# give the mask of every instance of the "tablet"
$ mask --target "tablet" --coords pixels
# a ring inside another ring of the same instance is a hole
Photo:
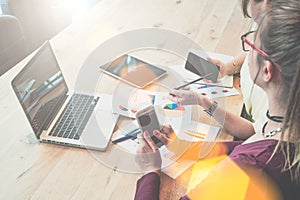
[[[210,80],[214,83],[216,83],[218,79],[219,73],[219,66],[216,65],[197,55],[192,52],[189,52],[187,60],[184,68],[202,77],[207,77],[204,79]]]
[[[100,66],[100,68],[103,72],[108,74],[125,82],[133,86],[138,88],[142,88],[148,85],[158,79],[167,74],[167,71],[165,70],[150,64],[146,62],[129,55],[125,55],[121,56],[109,63],[102,66]]]

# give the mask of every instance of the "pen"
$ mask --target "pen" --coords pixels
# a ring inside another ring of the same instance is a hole
[[[186,134],[194,137],[205,140],[205,138],[206,137],[202,136],[195,134],[187,132],[184,133]]]
[[[204,76],[192,81],[182,85],[174,88],[176,90],[178,90],[189,85],[201,80],[213,74],[211,73],[209,74],[208,74]]]
[[[193,83],[196,84],[201,85],[209,87],[215,87],[228,88],[234,88],[231,86],[225,86],[212,84],[204,83]],[[187,82],[186,80],[185,82]]]
[[[120,142],[125,141],[134,137],[135,136],[131,135],[129,136],[125,136],[118,139],[112,141],[113,144],[116,144]]]
[[[129,139],[136,138],[137,134],[141,132],[140,131],[139,128],[137,128],[127,133],[125,136],[112,141],[113,144],[117,144],[118,143]]]

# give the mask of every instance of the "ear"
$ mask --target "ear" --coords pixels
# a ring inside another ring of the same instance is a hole
[[[274,68],[272,67],[272,63],[270,61],[266,60],[263,63],[263,81],[265,82],[269,82],[274,76]]]

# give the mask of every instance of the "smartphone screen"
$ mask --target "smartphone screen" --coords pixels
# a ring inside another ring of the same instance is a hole
[[[154,106],[150,106],[137,112],[136,117],[137,120],[139,125],[142,132],[146,131],[150,134],[152,139],[156,144],[160,142],[160,140],[153,135],[153,131],[156,130],[160,130],[160,125],[155,111]]]
[[[211,80],[213,83],[217,82],[219,74],[219,70],[220,70],[219,66],[216,65],[197,55],[191,52],[189,52],[187,60],[184,68],[202,77],[208,75],[205,79]]]

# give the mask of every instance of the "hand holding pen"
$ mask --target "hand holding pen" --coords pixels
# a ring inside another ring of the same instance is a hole
[[[172,101],[181,105],[201,105],[201,97],[195,92],[188,90],[178,90],[185,87],[189,85],[197,82],[212,75],[212,73],[210,73],[206,75],[193,81],[187,83],[183,85],[179,86],[175,88],[169,92],[169,96],[168,98]]]
[[[198,104],[199,99],[199,95],[195,92],[188,90],[170,90],[168,99],[174,102],[183,106],[186,105],[194,105]]]

